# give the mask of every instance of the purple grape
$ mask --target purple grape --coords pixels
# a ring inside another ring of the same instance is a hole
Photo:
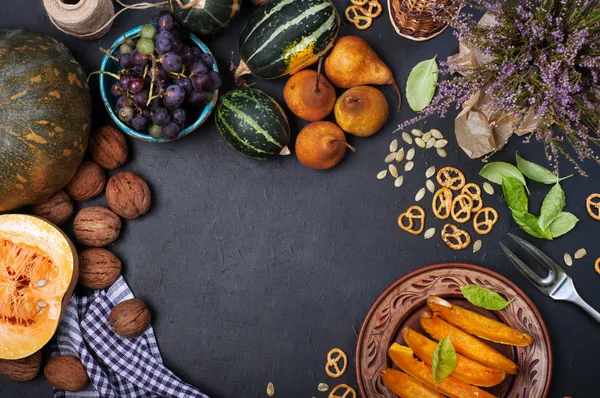
[[[198,107],[202,106],[208,102],[208,93],[207,93],[203,91],[195,90],[190,93],[190,94],[186,96],[186,101],[193,106]]]
[[[184,91],[187,95],[188,94],[193,90],[193,87],[190,79],[188,78],[181,78],[176,81],[176,82]]]
[[[162,29],[158,32],[155,39],[157,40],[160,39],[165,39],[169,41],[170,42],[174,37],[172,32],[171,31]]]
[[[184,109],[182,108],[176,108],[171,111],[171,115],[172,121],[180,125],[184,123],[185,123],[186,117],[186,113]]]
[[[206,90],[210,83],[210,80],[207,74],[197,74],[192,77],[192,83],[195,89],[198,90]]]
[[[213,91],[219,89],[222,85],[222,79],[221,75],[217,72],[213,71],[208,72],[209,83],[206,89],[209,90]]]
[[[163,67],[166,71],[173,72],[177,72],[181,71],[182,67],[182,57],[172,52],[169,52],[162,57],[162,63]]]
[[[146,108],[144,109],[143,109],[141,114],[146,117],[150,120],[151,118],[151,114],[152,114],[150,109]]]
[[[147,65],[148,61],[148,57],[147,57],[142,54],[136,49],[137,50],[132,51],[131,56],[131,58],[133,65],[138,66],[143,66]]]
[[[120,83],[116,83],[112,85],[110,90],[112,95],[119,97],[122,95],[123,95],[124,92],[122,88],[119,84]]]
[[[165,87],[169,82],[168,75],[166,71],[162,66],[158,65],[156,65],[151,71],[150,75],[154,77],[155,83],[157,85],[160,87]]]
[[[163,137],[169,140],[173,140],[177,138],[180,132],[181,131],[179,126],[175,123],[171,122],[162,128],[162,133]]]
[[[135,77],[131,78],[128,84],[128,89],[130,93],[136,94],[140,92],[144,89],[144,81],[140,78]]]
[[[190,68],[190,72],[193,74],[206,74],[209,70],[209,69],[203,62],[199,61],[197,61],[192,64]]]
[[[174,16],[170,13],[166,14],[164,14],[158,18],[157,24],[160,29],[171,30],[173,27],[175,22],[174,20]]]
[[[202,50],[198,47],[192,47],[192,50],[196,58],[196,60],[200,60],[201,53],[202,54],[203,54]]]
[[[155,49],[157,53],[161,55],[167,53],[171,51],[172,45],[170,40],[165,38],[157,38],[155,41]]]
[[[150,120],[145,116],[141,114],[137,114],[131,121],[131,124],[134,129],[138,131],[140,131],[144,130],[149,126],[150,122]]]
[[[135,73],[139,75],[143,75],[144,72],[146,67],[145,66],[141,66],[136,65],[133,69]]]
[[[126,122],[127,122],[131,121],[134,115],[134,109],[131,107],[124,107],[118,110],[118,117],[121,121]]]
[[[127,89],[129,84],[130,76],[128,75],[121,75],[119,80],[119,84],[123,89]]]
[[[211,69],[212,69],[214,62],[214,58],[211,54],[202,52],[199,56],[198,59]]]
[[[158,108],[152,111],[152,121],[155,125],[163,127],[167,125],[171,120],[171,118],[169,112],[164,108]]]
[[[166,90],[163,100],[165,106],[172,109],[177,108],[182,104],[185,98],[185,93],[183,89],[178,85],[170,85]]]
[[[164,107],[163,101],[162,98],[158,97],[154,98],[153,98],[150,103],[149,108],[153,110]]]
[[[119,57],[119,64],[121,68],[125,69],[129,69],[133,67],[132,59],[131,55],[127,54],[121,54]]]
[[[149,97],[149,93],[146,89],[136,94],[134,94],[133,99],[137,107],[143,109],[147,107],[147,102]]]
[[[196,56],[190,47],[184,45],[181,51],[181,56],[182,60],[185,65],[189,65],[193,64],[196,60]]]
[[[178,53],[180,52],[183,45],[182,41],[179,38],[175,37],[174,37],[171,43],[172,43],[172,52]]]
[[[132,107],[134,106],[134,102],[132,98],[125,96],[121,96],[117,101],[116,105],[118,109],[120,109],[124,107]]]
[[[148,129],[149,135],[154,138],[157,139],[162,137],[162,129],[161,127],[154,124],[152,124]]]

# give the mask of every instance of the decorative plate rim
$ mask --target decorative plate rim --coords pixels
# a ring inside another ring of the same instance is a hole
[[[489,276],[496,278],[510,287],[524,300],[536,317],[539,322],[545,344],[548,354],[548,373],[543,392],[542,397],[547,398],[553,374],[553,355],[550,337],[546,324],[537,307],[525,292],[514,283],[502,275],[489,269],[473,264],[461,262],[446,262],[433,264],[417,269],[403,276],[395,281],[384,290],[377,298],[370,307],[363,320],[357,340],[355,351],[355,358],[354,363],[359,391],[361,396],[368,398],[366,394],[361,374],[361,344],[365,336],[366,328],[369,321],[383,300],[399,285],[410,279],[423,273],[446,268],[463,268],[469,270],[480,272]]]

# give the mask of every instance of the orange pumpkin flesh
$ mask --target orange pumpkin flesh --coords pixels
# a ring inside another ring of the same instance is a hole
[[[0,359],[18,359],[28,356],[42,348],[53,336],[71,296],[78,277],[78,261],[75,248],[67,236],[55,226],[40,218],[27,215],[0,215]]]

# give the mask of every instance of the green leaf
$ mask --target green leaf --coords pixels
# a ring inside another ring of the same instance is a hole
[[[494,183],[501,185],[502,183],[503,177],[511,177],[515,178],[522,183],[526,190],[528,191],[527,185],[524,177],[520,170],[512,164],[504,162],[493,162],[486,165],[480,170],[479,175],[484,178]]]
[[[517,179],[513,177],[508,177],[504,176],[502,180],[502,188],[505,200],[510,208],[519,211],[528,212],[528,198],[525,192],[524,185]]]
[[[559,183],[557,182],[548,193],[544,199],[542,205],[540,215],[538,222],[541,229],[546,230],[552,222],[563,209],[566,203],[565,193]]]
[[[510,304],[510,302],[494,291],[487,288],[476,285],[468,285],[460,287],[461,292],[468,301],[476,306],[490,310],[501,310]]]
[[[552,235],[549,230],[542,230],[539,225],[537,217],[528,212],[511,209],[513,218],[519,226],[522,229],[530,235],[539,238],[543,239],[552,240]]]
[[[517,152],[516,156],[516,160],[518,169],[528,178],[534,181],[541,183],[550,185],[555,183],[566,179],[572,177],[572,174],[566,177],[560,178],[553,173],[549,170],[537,164],[522,158]]]
[[[438,343],[434,351],[432,362],[433,377],[436,385],[452,373],[456,367],[457,361],[457,356],[454,348],[450,340],[449,336],[447,336]]]
[[[556,238],[565,234],[574,228],[579,220],[576,216],[571,213],[567,212],[560,212],[552,222],[549,227],[552,238]]]
[[[436,61],[436,57],[419,63],[413,68],[408,78],[406,85],[406,97],[410,107],[415,111],[420,111],[426,108],[431,101],[434,95],[438,78],[438,66]]]

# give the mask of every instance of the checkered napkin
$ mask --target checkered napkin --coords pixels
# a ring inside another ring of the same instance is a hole
[[[80,358],[87,371],[91,381],[89,386],[84,390],[76,393],[54,390],[54,398],[73,397],[124,398],[161,397],[209,398],[196,389],[182,381],[163,365],[161,356],[152,327],[148,328],[142,336],[132,339],[126,339],[117,335],[109,326],[109,315],[112,308],[121,301],[135,297],[122,277],[107,291],[95,291],[91,296],[81,296],[73,295],[56,335],[52,348],[52,357],[60,355],[71,355]]]

